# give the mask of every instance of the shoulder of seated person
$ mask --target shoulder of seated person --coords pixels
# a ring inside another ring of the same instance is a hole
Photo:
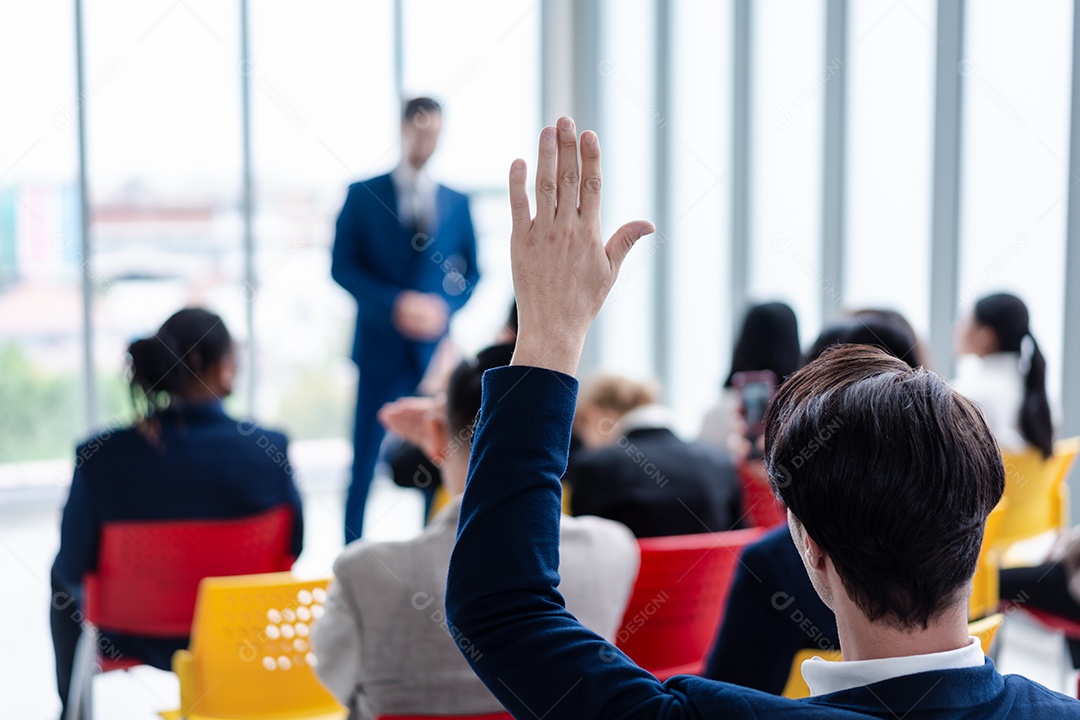
[[[636,549],[637,545],[635,537],[628,527],[617,521],[590,515],[578,516],[571,516],[563,515],[560,524],[560,536],[561,544],[578,540],[602,539],[604,543],[621,542]]]
[[[394,565],[398,559],[411,556],[417,553],[420,547],[432,541],[429,535],[423,533],[407,540],[389,541],[372,541],[361,539],[350,543],[335,560],[333,570],[335,576],[346,576],[370,572],[374,568],[379,568],[385,573],[388,565]]]

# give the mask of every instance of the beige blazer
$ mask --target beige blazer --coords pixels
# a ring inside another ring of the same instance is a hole
[[[460,498],[453,500],[417,538],[408,541],[375,543],[360,540],[348,546],[336,562],[325,614],[314,626],[312,640],[319,678],[351,712],[350,717],[364,720],[385,714],[477,714],[501,711],[501,705],[474,675],[464,655],[483,652],[464,637],[453,637],[446,626],[444,596],[449,562],[455,539]],[[570,610],[584,625],[611,641],[619,628],[638,569],[638,543],[625,525],[594,517],[563,517],[561,529],[560,589]]]

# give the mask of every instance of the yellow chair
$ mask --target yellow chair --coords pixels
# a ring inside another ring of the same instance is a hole
[[[1066,482],[1068,472],[1080,449],[1080,436],[1057,441],[1053,455],[1045,460],[1035,448],[1018,453],[1004,452],[1003,459],[1006,475],[1005,497],[1009,504],[996,543],[996,549],[1003,553],[1012,543],[1038,536],[1048,531],[1064,529],[1068,523],[1068,488]]]
[[[181,709],[160,713],[167,720],[342,720],[348,713],[319,682],[313,670],[315,659],[310,647],[310,626],[322,613],[328,579],[301,581],[288,573],[206,578],[200,584],[192,632],[191,649],[179,651],[173,656],[173,669],[180,679]]]
[[[432,500],[427,520],[429,524],[435,517],[450,501],[450,497],[444,486],[439,485],[436,489]]]
[[[972,585],[972,591],[969,601],[969,620],[973,621],[987,616],[997,611],[1000,600],[999,585],[999,576],[1000,556],[994,547],[1007,509],[1008,501],[1003,499],[991,512],[985,522],[983,540]]]
[[[814,657],[819,657],[827,661],[838,662],[842,660],[840,651],[816,651],[812,649],[804,649],[795,654],[789,676],[782,693],[784,697],[795,699],[810,697],[810,691],[802,675],[801,669],[803,662]],[[969,634],[973,637],[977,637],[984,653],[988,653],[995,637],[1003,622],[1004,616],[998,613],[969,624]]]

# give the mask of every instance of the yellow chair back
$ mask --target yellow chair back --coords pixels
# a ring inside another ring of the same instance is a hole
[[[799,650],[794,657],[789,677],[782,693],[784,697],[795,699],[810,697],[809,689],[802,675],[801,669],[803,662],[814,657],[819,657],[827,661],[838,662],[842,660],[841,653],[836,651],[816,651],[812,649]],[[995,637],[1003,622],[1004,616],[999,613],[969,624],[969,634],[973,637],[977,637],[984,653],[988,653]]]
[[[172,667],[180,679],[181,709],[161,714],[167,720],[186,718],[190,720],[239,720],[272,719],[342,720],[348,713],[319,682],[313,670],[315,659],[310,646],[311,625],[323,613],[328,579],[299,581],[289,573],[268,574],[204,579],[199,587],[190,650],[175,653]]]
[[[994,547],[1005,516],[1008,501],[1003,499],[991,512],[985,522],[983,540],[972,585],[972,591],[969,601],[969,620],[976,620],[996,612],[1000,601],[999,580],[1000,556]]]
[[[1065,482],[1068,472],[1080,449],[1080,436],[1057,441],[1053,455],[1045,460],[1035,448],[1016,453],[1004,451],[1003,459],[1006,475],[1005,497],[1009,504],[995,547],[1002,552],[1016,542],[1040,535],[1048,531],[1064,529],[1068,523],[1068,488]]]

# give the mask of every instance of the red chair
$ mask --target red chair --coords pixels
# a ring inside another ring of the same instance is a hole
[[[760,537],[765,532],[760,527],[746,530],[679,536],[640,539],[641,563],[637,579],[616,640],[617,646],[639,665],[663,680],[678,674],[699,674],[703,671],[706,657],[720,624],[731,583],[743,547]]]
[[[742,490],[742,507],[746,521],[750,526],[769,528],[787,522],[786,508],[775,495],[768,480],[763,461],[751,460],[739,463],[738,474]]]
[[[92,702],[90,694],[94,672],[127,669],[143,663],[135,657],[108,658],[100,656],[97,629],[128,635],[150,637],[182,637],[190,635],[199,583],[203,578],[288,571],[296,558],[291,554],[293,509],[282,506],[245,518],[210,520],[158,521],[125,521],[105,524],[101,531],[96,570],[83,579],[83,611],[90,628],[85,627],[77,646],[70,696],[68,717],[90,717]]]

